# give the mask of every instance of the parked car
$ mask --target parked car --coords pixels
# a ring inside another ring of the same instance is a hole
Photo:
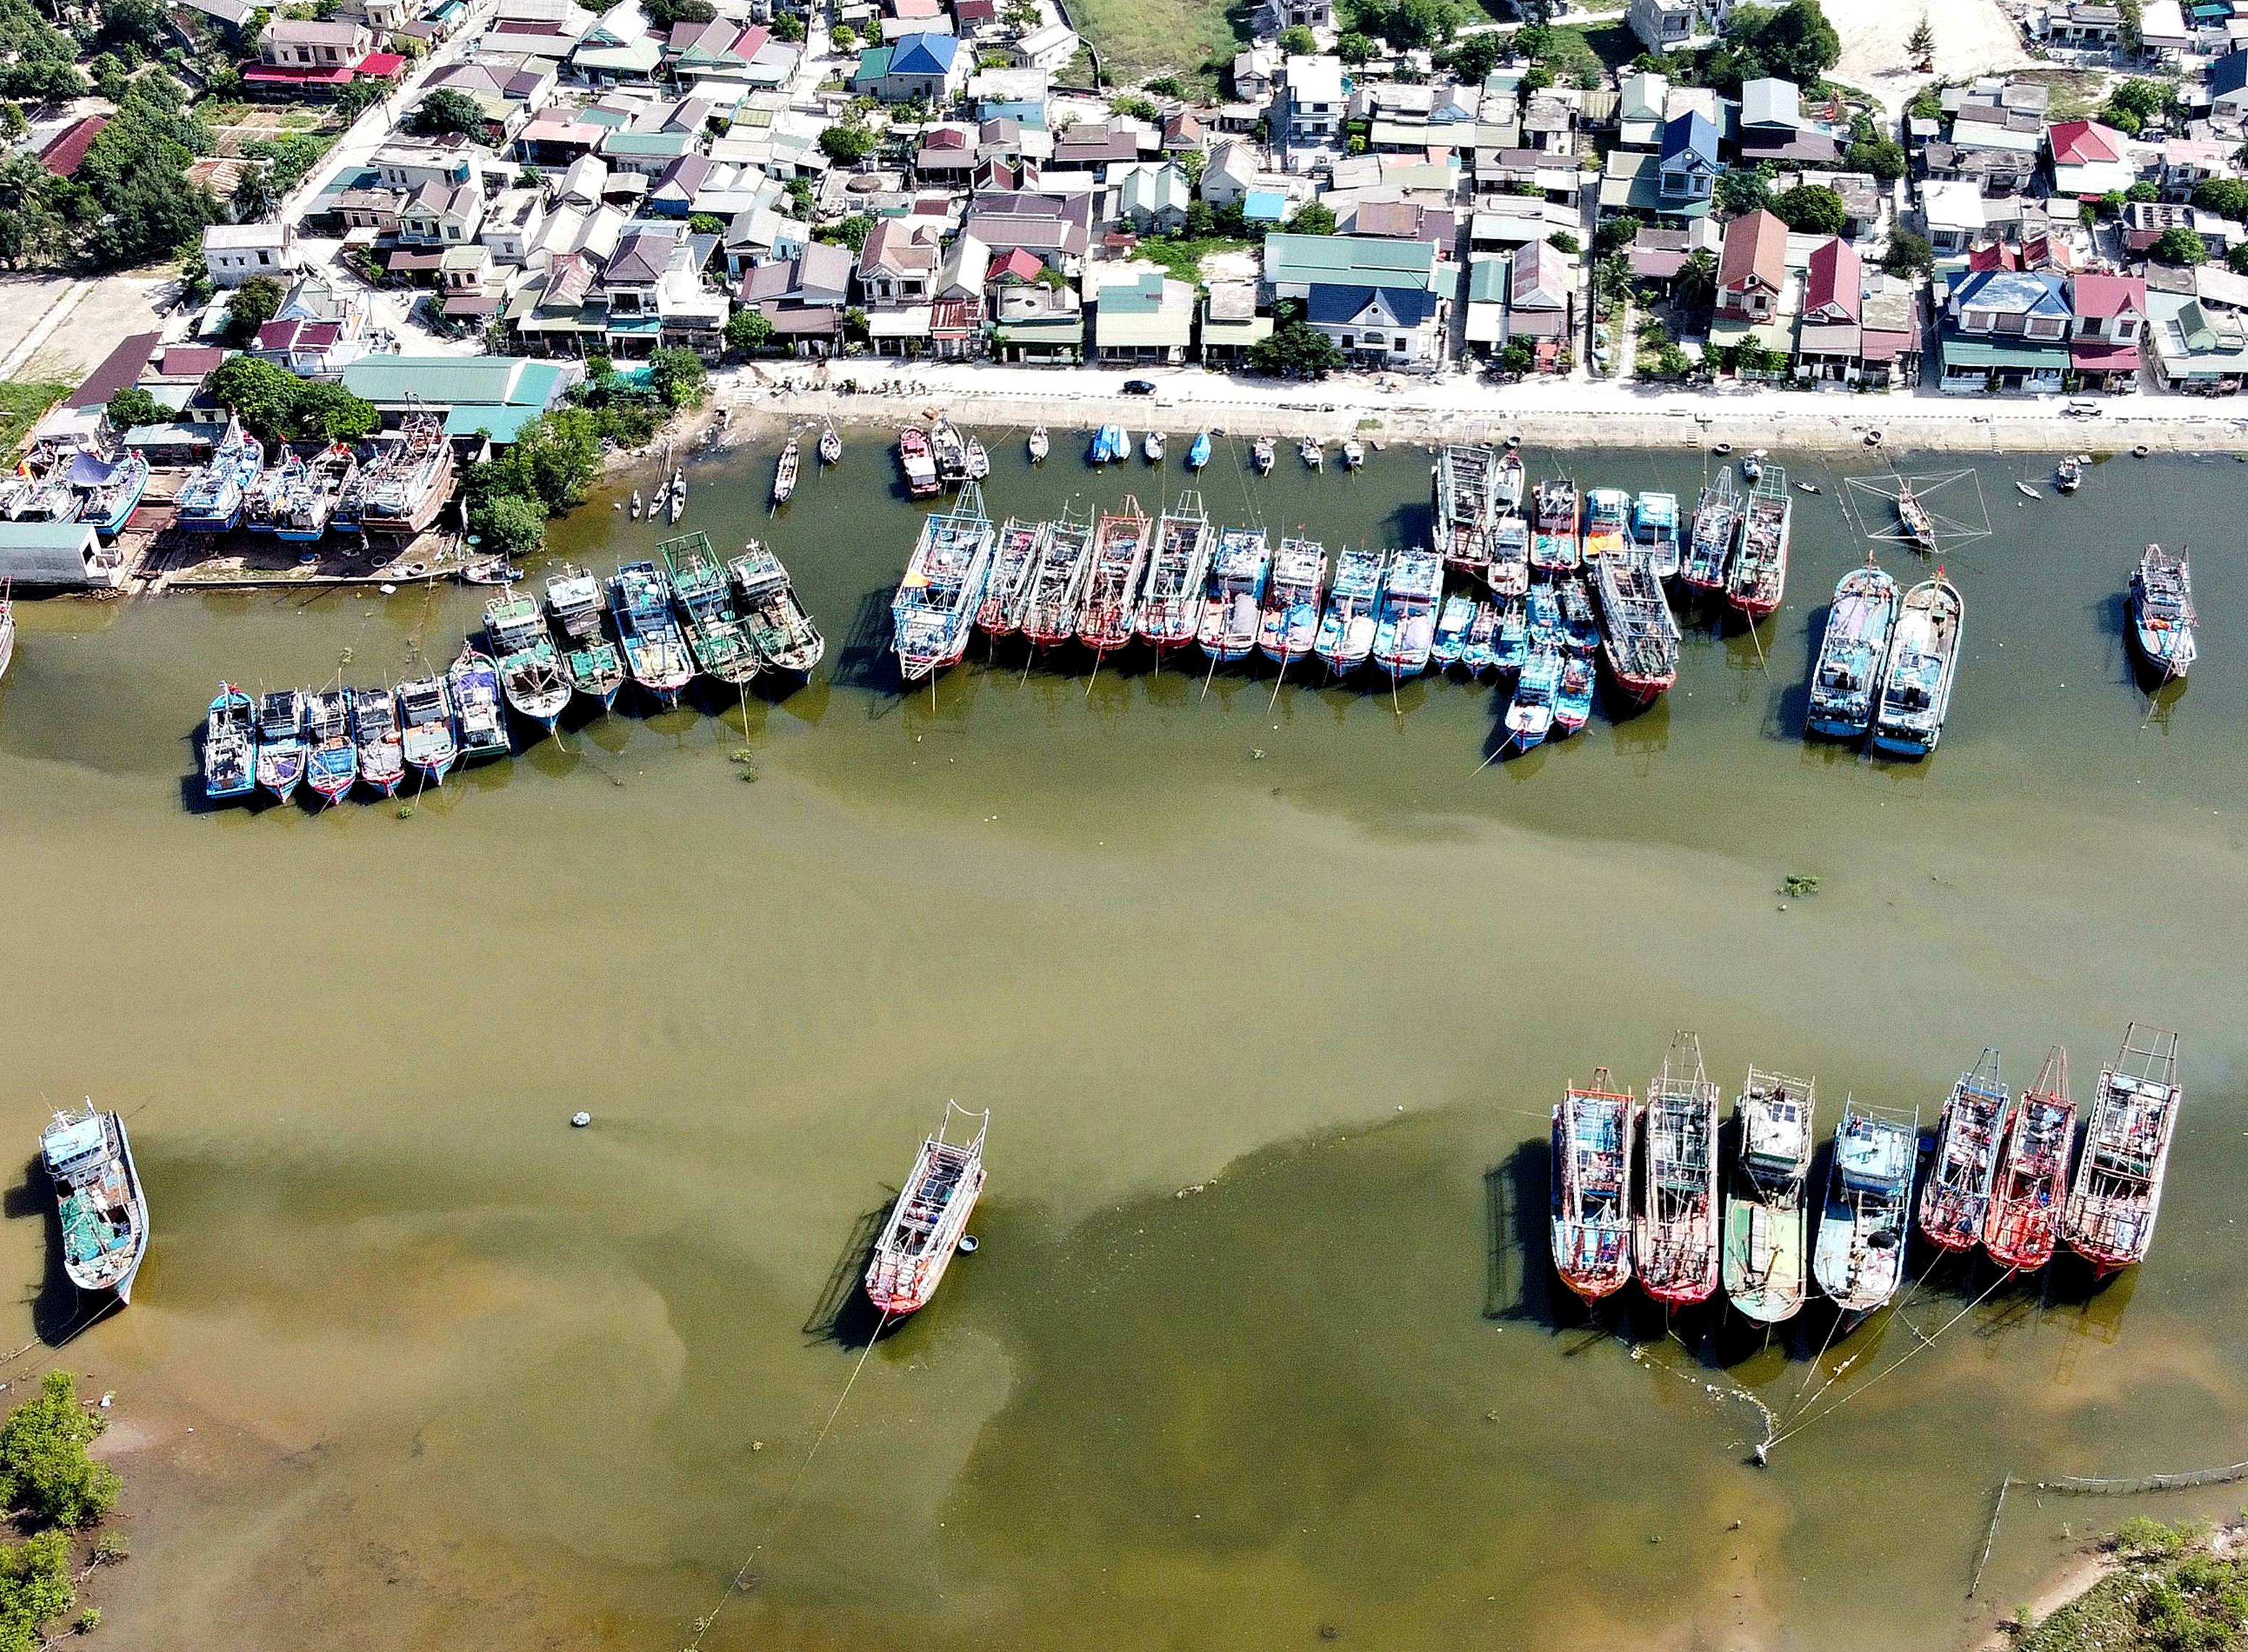
[[[1122,387],[1123,394],[1136,395],[1151,395],[1156,394],[1157,387],[1154,381],[1143,379],[1133,379],[1126,380]]]

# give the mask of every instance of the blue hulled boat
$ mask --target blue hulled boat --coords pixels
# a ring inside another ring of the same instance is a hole
[[[1187,459],[1189,470],[1198,470],[1207,465],[1211,456],[1212,443],[1210,434],[1206,430],[1198,434],[1190,446]]]
[[[1810,686],[1806,723],[1810,733],[1836,738],[1862,738],[1869,729],[1898,607],[1899,592],[1895,579],[1869,559],[1865,565],[1845,574],[1836,587]]]
[[[1520,751],[1526,751],[1543,743],[1552,730],[1554,720],[1554,703],[1560,686],[1564,661],[1560,649],[1549,644],[1534,647],[1523,667],[1505,719],[1510,738]]]
[[[202,748],[202,777],[207,797],[213,800],[224,800],[250,794],[256,787],[257,737],[251,696],[230,682],[221,682],[218,694],[210,701]]]
[[[190,477],[179,497],[177,525],[185,531],[223,532],[233,530],[243,519],[247,494],[263,472],[264,456],[261,442],[241,429],[238,418],[231,419],[209,462]]]
[[[257,709],[257,743],[255,767],[257,785],[284,803],[289,801],[305,776],[307,753],[305,696],[299,690],[287,689],[264,695]]]
[[[1893,756],[1918,757],[1930,753],[1939,742],[1946,721],[1956,675],[1964,621],[1964,601],[1957,589],[1939,573],[1938,578],[1916,585],[1904,597],[1893,638],[1873,726],[1873,749]]]
[[[148,463],[138,450],[131,450],[122,459],[105,460],[89,452],[81,452],[72,463],[69,480],[83,495],[76,519],[93,526],[102,538],[113,538],[121,531],[143,497],[151,470]]]

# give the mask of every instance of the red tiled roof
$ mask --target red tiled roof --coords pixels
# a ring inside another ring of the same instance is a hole
[[[2054,123],[2049,130],[2049,139],[2055,164],[2080,164],[2117,161],[2121,157],[2121,134],[2096,121],[2082,119]]]
[[[1824,312],[1831,306],[1853,323],[1860,319],[1862,288],[1862,264],[1854,247],[1837,236],[1814,250],[1809,261],[1805,302],[1806,312]]]
[[[1011,249],[993,260],[988,270],[988,279],[995,281],[1004,278],[1011,278],[1025,282],[1037,280],[1045,266],[1035,254],[1018,247]]]
[[[1968,259],[1968,268],[1970,272],[2001,271],[2018,271],[2022,267],[2018,251],[2010,243],[1999,241],[1971,249]]]
[[[2112,318],[2127,312],[2143,313],[2146,307],[2146,284],[2143,278],[2086,274],[2074,277],[2072,286],[2074,312],[2079,318]]]
[[[54,137],[40,153],[39,158],[51,172],[60,177],[72,177],[83,161],[93,141],[112,118],[105,114],[93,114],[79,120]]]
[[[369,52],[358,65],[355,72],[358,75],[369,78],[398,79],[407,65],[407,58],[401,54],[387,52]]]
[[[1742,284],[1752,275],[1776,291],[1785,281],[1785,224],[1772,212],[1759,209],[1732,221],[1725,229],[1722,244],[1719,276],[1721,287],[1730,290]]]
[[[2080,339],[2072,344],[2072,366],[2079,369],[2096,371],[2123,371],[2135,368],[2141,359],[2140,346],[2135,342],[2117,342]]]
[[[158,351],[154,359],[154,367],[163,377],[175,379],[200,379],[216,368],[225,358],[226,351],[217,346],[173,345]]]
[[[340,67],[324,69],[278,67],[257,65],[243,69],[243,79],[247,84],[298,86],[339,87],[350,82],[356,72],[351,67]]]

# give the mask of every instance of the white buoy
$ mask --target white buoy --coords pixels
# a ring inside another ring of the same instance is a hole
[[[980,1247],[980,1242],[974,1235],[963,1234],[958,1244],[958,1250],[963,1254],[974,1254]]]
[[[589,1112],[581,1110],[572,1114],[570,1122],[573,1128],[586,1128],[592,1121],[592,1115]]]

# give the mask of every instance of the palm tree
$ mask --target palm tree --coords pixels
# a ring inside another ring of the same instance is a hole
[[[1705,317],[1713,311],[1717,291],[1718,265],[1715,254],[1704,250],[1691,254],[1673,280],[1673,304],[1681,316]]]

